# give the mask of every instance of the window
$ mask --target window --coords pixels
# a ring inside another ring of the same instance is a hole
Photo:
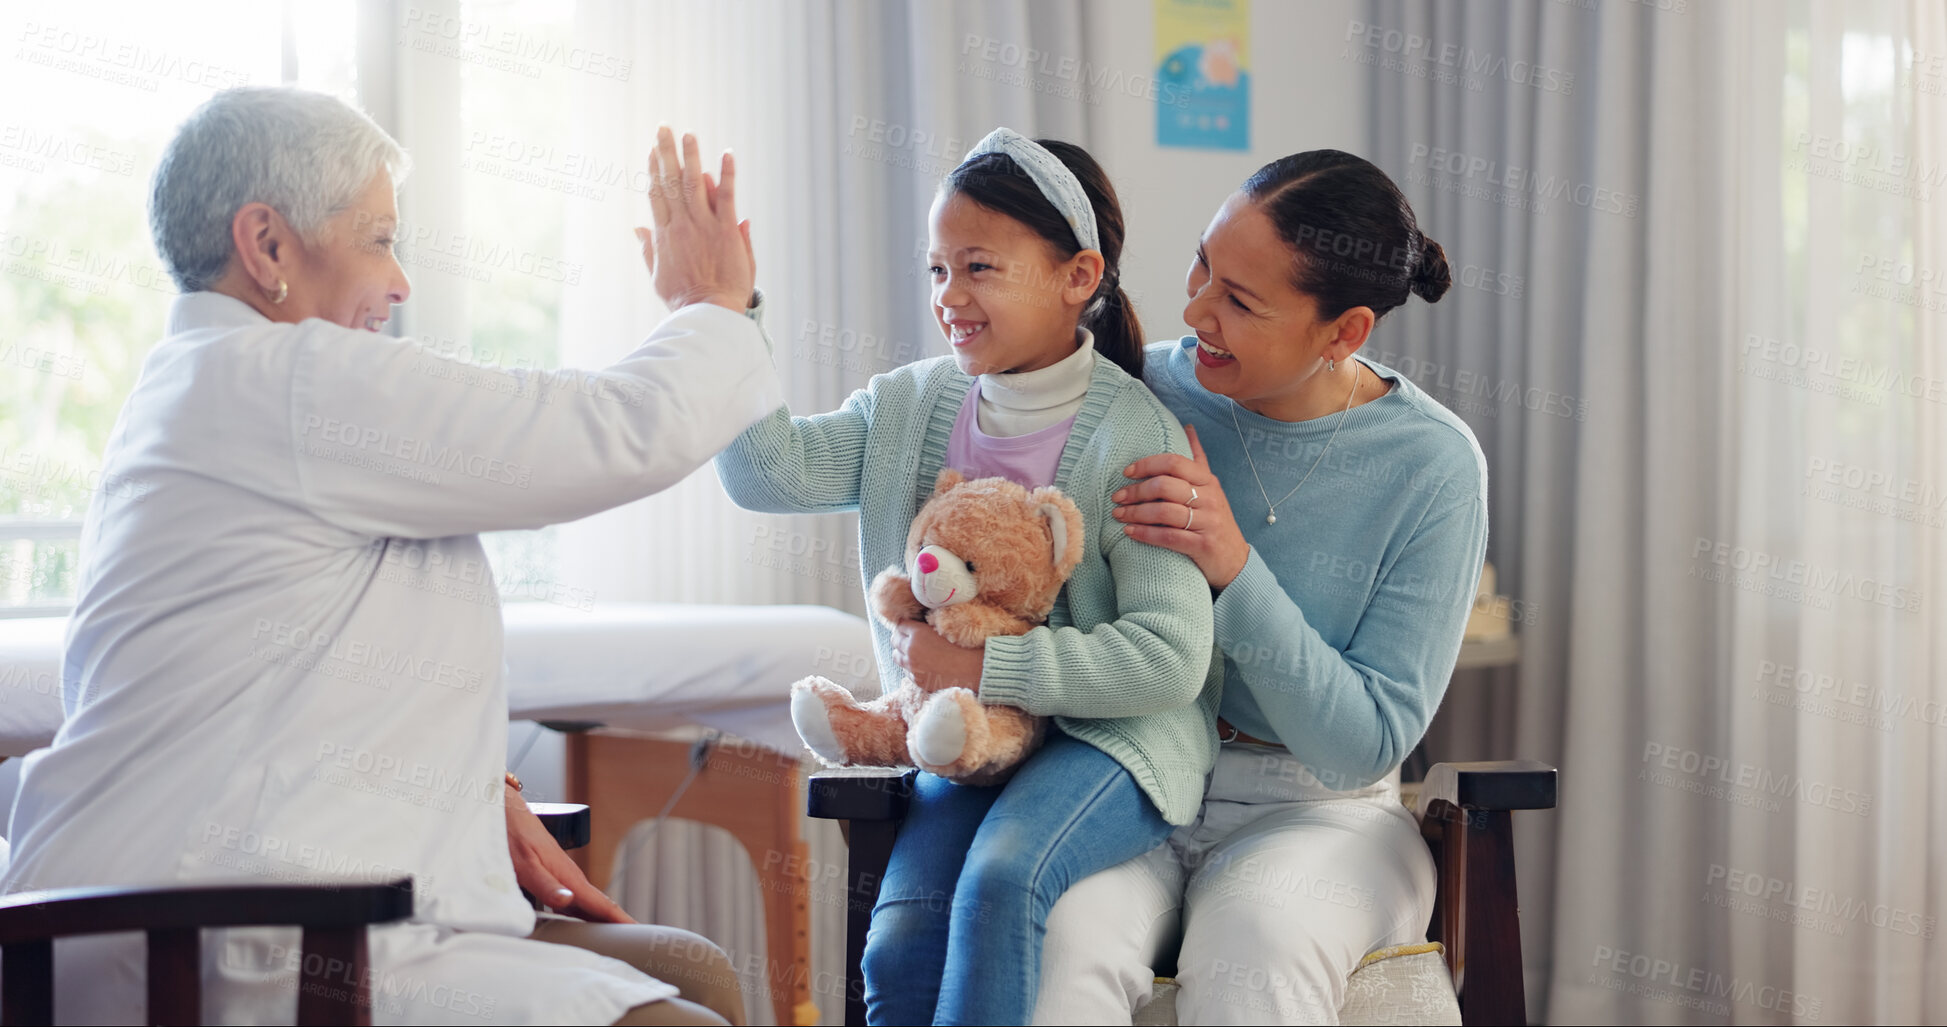
[[[533,153],[554,137],[569,99],[562,74],[476,46],[483,27],[546,54],[569,36],[573,3],[468,1],[439,16],[440,4],[359,5],[347,0],[294,5],[228,0],[200,5],[194,18],[143,0],[83,0],[8,26],[13,55],[0,69],[3,95],[35,98],[0,120],[0,419],[0,616],[63,615],[76,599],[79,529],[93,491],[102,487],[100,455],[148,350],[159,338],[175,289],[150,243],[146,217],[148,178],[175,126],[213,91],[237,85],[288,82],[357,100],[360,60],[396,62],[398,73],[458,76],[460,147],[416,148],[410,133],[396,133],[417,158],[405,200],[402,257],[420,295],[405,307],[411,332],[479,364],[555,367],[562,288],[577,269],[563,249],[567,181]],[[491,534],[486,541],[506,598],[555,599],[552,531]],[[415,185],[459,196],[458,217],[416,223],[410,191]],[[362,37],[385,53],[357,53],[360,9],[385,13],[389,25]],[[455,234],[464,237],[461,259],[451,258]]]
[[[158,339],[174,288],[148,240],[145,199],[148,176],[174,125],[216,88],[281,80],[283,28],[276,7],[239,0],[211,4],[187,20],[156,4],[113,0],[46,7],[7,28],[12,55],[0,68],[0,92],[15,99],[0,129],[0,357],[0,608],[10,615],[64,611],[74,600],[79,525],[93,491],[102,487],[99,458],[148,348]]]

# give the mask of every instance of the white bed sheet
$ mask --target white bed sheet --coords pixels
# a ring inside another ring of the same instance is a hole
[[[61,648],[67,618],[0,619],[0,756],[21,756],[50,742],[63,717],[60,698]]]
[[[543,603],[517,603],[503,607],[510,719],[591,722],[650,732],[695,724],[723,730],[790,754],[801,750],[788,713],[788,685],[809,674],[821,674],[867,697],[878,693],[869,628],[862,618],[823,606],[724,606],[673,604],[598,604],[588,611]],[[65,618],[0,619],[0,756],[21,756],[50,742],[61,721],[60,667]]]

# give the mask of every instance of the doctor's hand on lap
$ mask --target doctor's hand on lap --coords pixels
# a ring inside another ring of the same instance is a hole
[[[590,883],[580,869],[559,845],[528,806],[519,791],[509,786],[504,792],[509,850],[518,884],[551,910],[592,922],[636,923],[623,909]]]
[[[662,125],[648,163],[653,227],[634,229],[657,292],[671,311],[695,303],[711,303],[742,313],[753,303],[755,276],[748,221],[738,222],[735,209],[735,160],[728,150],[722,155],[719,176],[714,180],[704,169],[694,135],[684,134],[680,159],[671,129]]]

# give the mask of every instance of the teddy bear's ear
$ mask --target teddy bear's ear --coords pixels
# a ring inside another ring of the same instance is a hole
[[[943,468],[937,476],[933,495],[938,495],[945,492],[965,480],[965,476],[960,471],[950,468]]]
[[[1081,512],[1074,502],[1053,487],[1043,487],[1034,490],[1028,498],[1036,516],[1045,518],[1051,538],[1053,567],[1064,577],[1078,565],[1082,556],[1083,534],[1083,520]]]
[[[1036,515],[1046,519],[1052,542],[1052,563],[1058,567],[1068,553],[1070,544],[1065,516],[1059,506],[1051,502],[1044,502],[1036,505]]]

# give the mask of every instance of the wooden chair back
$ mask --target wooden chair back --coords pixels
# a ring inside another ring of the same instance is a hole
[[[147,1022],[151,1024],[199,1024],[205,1022],[201,1005],[201,929],[258,926],[297,926],[303,930],[297,1024],[370,1024],[371,1002],[367,972],[366,930],[370,925],[407,919],[413,912],[413,885],[410,877],[375,884],[232,885],[153,888],[75,888],[18,893],[0,898],[0,1024],[45,1024],[54,1022],[54,939],[79,935],[143,931],[147,937]]]

